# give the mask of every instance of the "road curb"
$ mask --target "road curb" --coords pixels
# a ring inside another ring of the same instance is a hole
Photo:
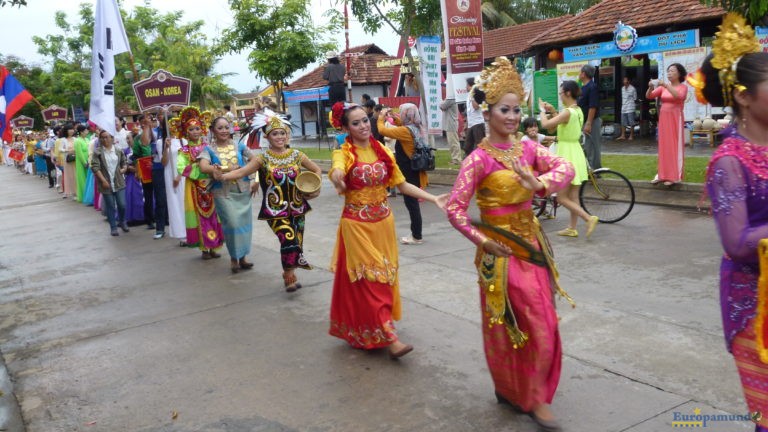
[[[707,211],[710,207],[710,199],[704,195],[704,185],[699,183],[679,183],[671,187],[667,187],[660,184],[654,185],[646,181],[631,181],[635,191],[636,203]],[[429,172],[429,180],[431,184],[440,185],[453,185],[459,170],[442,168]],[[325,173],[330,169],[331,161],[327,160],[317,160],[316,162]]]

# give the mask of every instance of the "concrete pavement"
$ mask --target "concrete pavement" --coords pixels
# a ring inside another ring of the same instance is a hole
[[[292,295],[282,291],[277,241],[263,222],[255,221],[254,248],[250,258],[258,264],[252,271],[231,275],[226,258],[202,262],[196,251],[179,248],[173,239],[151,240],[152,232],[138,226],[114,239],[97,211],[60,198],[41,181],[0,166],[0,223],[4,233],[0,248],[0,350],[13,383],[13,392],[4,390],[0,403],[12,412],[18,399],[25,429],[0,409],[0,429],[36,431],[536,431],[533,421],[496,404],[483,353],[472,245],[456,232],[434,206],[423,205],[425,245],[401,247],[401,288],[405,318],[397,325],[402,339],[415,345],[415,351],[399,361],[390,361],[383,352],[361,352],[327,335],[332,276],[328,269],[341,203],[327,181],[306,222],[305,253],[316,269],[297,273],[305,288]],[[675,415],[746,413],[731,355],[725,352],[720,326],[717,285],[720,249],[711,218],[695,212],[639,205],[627,219],[616,225],[600,225],[590,241],[557,237],[552,233],[565,225],[566,212],[542,223],[552,242],[561,274],[561,283],[578,302],[576,310],[559,301],[564,352],[563,372],[553,408],[567,431],[611,431],[654,432],[672,430]],[[708,422],[707,431],[752,431],[746,422]],[[400,197],[393,200],[399,235],[407,235],[408,217]],[[430,191],[441,194],[449,189],[439,185]]]

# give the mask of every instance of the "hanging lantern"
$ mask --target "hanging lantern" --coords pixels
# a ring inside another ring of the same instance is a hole
[[[562,52],[556,49],[554,49],[549,52],[547,58],[551,61],[556,62],[561,60],[562,58]]]

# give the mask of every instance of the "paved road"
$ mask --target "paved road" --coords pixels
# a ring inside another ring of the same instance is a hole
[[[95,210],[60,198],[41,181],[0,166],[0,227],[0,349],[14,388],[0,378],[0,429],[25,430],[13,420],[16,400],[28,432],[75,431],[536,431],[533,421],[496,404],[482,349],[476,276],[472,264],[473,249],[432,206],[424,206],[425,245],[401,248],[403,319],[398,326],[402,338],[417,349],[399,362],[389,361],[383,352],[360,352],[327,335],[332,276],[328,269],[341,202],[327,182],[307,221],[306,254],[317,269],[298,273],[305,287],[294,295],[282,291],[276,240],[263,222],[256,222],[252,258],[257,264],[254,271],[231,275],[226,258],[202,262],[195,251],[179,248],[173,239],[152,240],[151,232],[138,227],[114,239]],[[637,206],[629,218],[617,225],[600,225],[590,241],[551,236],[564,286],[579,304],[575,310],[559,302],[565,365],[553,408],[568,431],[614,431],[655,432],[671,430],[675,413],[692,414],[695,408],[708,415],[746,412],[732,360],[724,349],[719,321],[717,278],[720,250],[711,219],[704,214],[651,206]],[[752,431],[746,422],[708,422],[707,431]],[[399,235],[407,235],[408,218],[400,197],[394,203]],[[566,211],[542,224],[550,234],[564,226]]]

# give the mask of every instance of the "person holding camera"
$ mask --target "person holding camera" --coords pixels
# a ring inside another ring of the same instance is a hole
[[[680,63],[674,63],[667,68],[667,80],[651,80],[646,94],[647,99],[660,98],[662,103],[659,111],[658,134],[658,173],[651,183],[655,185],[661,182],[668,187],[680,182],[683,178],[684,128],[684,115],[683,111],[688,89],[683,82],[687,74],[685,69]]]
[[[426,131],[423,125],[418,108],[415,104],[406,103],[399,106],[399,115],[393,113],[391,109],[386,109],[377,121],[378,132],[385,137],[396,139],[395,150],[395,157],[397,165],[408,183],[423,189],[428,185],[428,179],[426,171],[414,171],[411,166],[411,159],[415,151],[415,142],[420,139],[426,142]],[[411,196],[405,195],[404,202],[409,214],[411,222],[410,227],[411,235],[399,238],[401,243],[407,245],[419,245],[423,243],[422,230],[422,219],[420,209],[419,200]],[[394,118],[396,125],[392,127],[387,127],[384,119],[388,117]]]

